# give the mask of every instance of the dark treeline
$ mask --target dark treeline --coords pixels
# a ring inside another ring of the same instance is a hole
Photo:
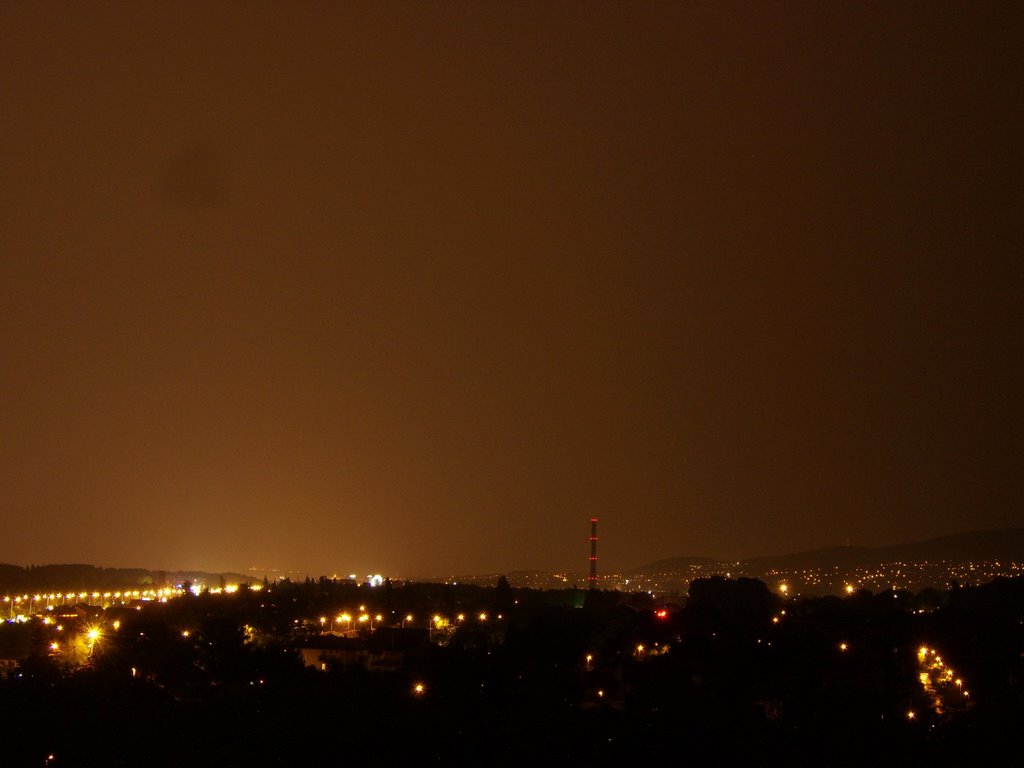
[[[0,563],[0,594],[31,593],[69,590],[106,590],[137,589],[175,584],[188,579],[199,579],[216,585],[226,579],[238,582],[246,581],[247,577],[237,574],[215,574],[198,571],[156,571],[139,568],[108,568],[85,564],[58,564],[22,566]]]
[[[0,720],[5,726],[5,765],[41,766],[51,753],[60,766],[333,766],[351,763],[420,765],[573,761],[601,765],[657,759],[675,764],[820,766],[988,764],[1002,747],[1013,748],[1024,711],[1024,581],[1008,580],[945,592],[894,593],[784,600],[754,579],[694,581],[686,606],[655,604],[648,595],[568,590],[554,592],[430,584],[384,585],[375,589],[346,582],[279,583],[259,591],[189,596],[136,611],[110,608],[102,617],[107,629],[86,663],[72,668],[46,649],[52,628],[42,623],[0,626],[0,635],[21,633],[33,650],[0,684]],[[300,649],[323,642],[321,619],[360,605],[384,617],[373,634],[351,640],[369,647],[386,640],[402,650],[398,667],[386,672],[332,659],[314,667],[304,665]],[[922,661],[937,648],[962,684],[931,691],[921,682]],[[434,613],[452,619],[451,627],[428,638],[423,622]]]

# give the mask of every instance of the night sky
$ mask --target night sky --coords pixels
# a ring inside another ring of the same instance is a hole
[[[0,562],[245,570],[249,567],[402,576],[587,568],[589,517],[600,517],[602,570],[687,554],[736,558],[838,544],[883,545],[971,529],[1024,525],[1024,14],[1014,2],[499,3],[1,2],[0,30]]]

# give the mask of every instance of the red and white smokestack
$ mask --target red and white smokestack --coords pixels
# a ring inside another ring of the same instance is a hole
[[[598,521],[596,517],[591,517],[591,524],[590,547],[590,567],[588,581],[588,585],[590,589],[597,589],[597,523]]]

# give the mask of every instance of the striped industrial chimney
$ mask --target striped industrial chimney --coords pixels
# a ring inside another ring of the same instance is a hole
[[[597,534],[597,518],[592,516],[591,521],[590,550],[590,566],[588,580],[588,587],[591,589],[597,589],[597,543],[598,539]]]

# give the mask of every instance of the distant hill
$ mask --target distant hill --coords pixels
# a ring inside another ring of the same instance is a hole
[[[761,556],[739,561],[739,567],[745,572],[765,572],[773,569],[786,570],[834,566],[847,567],[869,566],[898,561],[936,561],[945,560],[1010,561],[1024,562],[1024,528],[1005,529],[959,533],[916,542],[880,547],[829,547],[776,556]],[[650,574],[684,570],[695,564],[707,567],[733,564],[708,558],[682,557],[660,560],[637,568],[629,573]]]
[[[689,556],[663,559],[625,572],[625,575],[644,575],[676,572],[688,570],[693,567],[708,568],[723,564],[719,561],[712,558]]]
[[[777,556],[763,556],[743,560],[740,564],[745,570],[763,571],[775,568],[782,569],[792,569],[838,566],[846,568],[870,565],[901,559],[899,556],[885,557],[882,548],[839,546],[800,552]]]
[[[998,530],[970,532],[935,538],[920,542],[897,546],[880,548],[888,560],[909,559],[933,559],[1020,560],[1024,559],[1024,527]]]

